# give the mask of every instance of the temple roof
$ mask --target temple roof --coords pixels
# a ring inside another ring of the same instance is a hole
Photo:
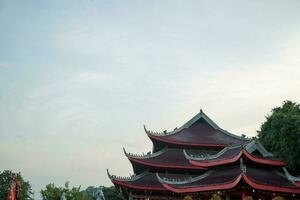
[[[113,183],[117,185],[133,189],[146,190],[168,190],[176,193],[197,192],[215,190],[223,190],[235,188],[243,179],[243,182],[255,189],[268,191],[292,193],[300,194],[300,189],[299,182],[289,180],[287,175],[278,171],[246,166],[241,161],[240,165],[212,170],[210,170],[199,176],[174,174],[151,173],[147,171],[139,175],[135,175],[127,178],[118,177],[108,174]]]
[[[200,112],[195,116],[179,128],[174,129],[173,131],[167,132],[168,131],[160,132],[154,132],[147,130],[145,126],[144,127],[145,131],[152,140],[157,140],[166,143],[183,145],[194,146],[210,146],[223,147],[234,144],[239,144],[246,140],[245,138],[235,135],[221,128],[214,122],[200,109]]]
[[[187,150],[171,148],[165,148],[161,150],[152,154],[140,155],[133,154],[129,153],[128,154],[124,148],[124,154],[128,157],[131,162],[136,163],[142,164],[148,166],[161,167],[167,168],[194,169],[204,169],[204,168],[193,165],[189,161],[184,154],[184,150],[185,151],[191,154],[203,154],[212,153],[212,151],[198,150]]]
[[[201,167],[208,167],[220,165],[225,164],[233,163],[239,160],[242,156],[253,162],[263,164],[278,166],[285,166],[286,164],[285,162],[275,159],[272,154],[267,151],[257,140],[253,140],[247,142],[243,144],[234,145],[226,147],[217,153],[212,155],[198,154],[191,154],[184,150],[184,155],[190,162],[193,165]],[[262,155],[260,156],[251,154],[255,151],[257,151]]]
[[[149,153],[145,155],[140,155],[129,153],[124,149],[124,153],[133,164],[138,163],[147,166],[157,167],[161,168],[184,169],[203,169],[214,166],[226,164],[233,163],[239,160],[242,156],[253,162],[263,164],[278,166],[283,166],[287,163],[274,159],[272,156],[274,156],[268,152],[262,146],[257,140],[253,140],[242,144],[228,146],[219,151],[199,150],[168,148],[166,147],[163,149],[154,153]],[[255,151],[259,152],[261,156],[250,154]]]
[[[241,167],[236,166],[232,167],[226,168],[206,172],[201,178],[196,177],[184,180],[176,181],[171,181],[167,179],[161,177],[157,175],[159,180],[163,185],[167,189],[173,192],[178,193],[193,192],[197,192],[215,190],[222,190],[231,189],[237,186],[242,180],[254,189],[271,191],[278,192],[295,193],[300,194],[300,187],[296,184],[292,182],[283,174],[277,171],[269,170],[265,169],[246,166]]]
[[[119,177],[112,175],[107,171],[109,177],[112,181],[114,184],[122,186],[129,188],[145,190],[167,190],[161,183],[157,178],[157,174],[146,171],[143,173],[138,175],[134,175],[130,177]],[[159,174],[160,176],[174,180],[178,180],[176,181],[182,180],[187,178],[191,178],[196,177],[191,175],[170,174]]]

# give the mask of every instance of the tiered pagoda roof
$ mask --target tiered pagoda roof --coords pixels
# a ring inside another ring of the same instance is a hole
[[[165,147],[165,148],[152,154],[144,155],[136,155],[129,153],[128,153],[124,150],[125,154],[131,162],[135,170],[135,164],[139,164],[150,167],[163,168],[190,169],[205,169],[191,164],[189,160],[186,157],[184,152],[186,152],[185,150]],[[192,153],[197,153],[197,154],[202,152],[204,151],[198,150],[190,150],[187,152]]]
[[[132,164],[135,175],[127,178],[117,177],[108,173],[109,177],[122,194],[124,198],[131,198],[135,195],[140,195],[144,193],[145,197],[154,193],[164,195],[178,195],[183,194],[196,193],[200,195],[204,192],[215,191],[227,191],[235,189],[243,190],[246,188],[251,188],[259,191],[270,192],[278,192],[281,194],[290,194],[294,196],[300,195],[300,179],[289,174],[285,167],[286,163],[275,158],[273,154],[269,152],[255,139],[251,139],[237,136],[222,129],[217,125],[201,110],[198,114],[182,126],[170,132],[165,131],[161,133],[157,133],[149,131],[145,128],[147,134],[153,142],[153,152],[145,155],[140,155],[129,153],[124,149],[124,152]]]
[[[253,167],[249,167],[243,164],[242,168],[238,166],[229,167],[206,172],[203,177],[200,178],[196,177],[192,179],[186,179],[186,182],[182,181],[179,182],[175,181],[167,181],[163,178],[158,175],[159,181],[164,184],[162,185],[167,189],[173,192],[178,193],[197,192],[215,190],[233,189],[235,187],[244,182],[253,188],[259,190],[282,192],[288,192],[293,193],[300,194],[300,188],[295,184],[289,180],[286,175],[276,171],[261,168]]]
[[[240,144],[245,138],[240,137],[220,128],[216,123],[214,123],[201,109],[199,113],[179,128],[176,128],[172,131],[155,132],[147,130],[145,126],[144,127],[145,131],[154,144],[157,141],[167,144],[182,145],[201,147],[225,147],[229,145],[236,144]]]
[[[277,192],[286,192],[300,194],[300,179],[295,177],[290,178],[289,174],[278,171],[255,167],[251,166],[251,167],[244,165],[237,165],[208,171],[199,176],[182,174],[177,174],[155,173],[145,172],[141,174],[126,178],[118,177],[108,174],[113,183],[120,186],[131,189],[171,191],[177,193],[183,193],[230,189],[234,188],[243,181],[255,189]]]
[[[206,155],[200,154],[196,155],[194,154],[190,154],[184,150],[185,157],[188,159],[191,164],[196,166],[203,167],[209,167],[216,166],[233,163],[243,157],[252,162],[262,164],[276,166],[285,166],[286,164],[285,162],[275,159],[274,159],[272,154],[266,151],[260,143],[255,140],[253,140],[250,142],[236,145],[228,146],[223,149],[217,153],[212,155]],[[255,151],[259,151],[260,155],[255,155],[251,154]]]

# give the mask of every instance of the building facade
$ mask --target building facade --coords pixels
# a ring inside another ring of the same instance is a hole
[[[108,170],[108,175],[112,182],[120,192],[120,196],[124,199],[154,199],[158,200],[175,199],[228,199],[259,199],[263,200],[274,199],[300,199],[300,179],[291,175],[285,168],[286,163],[275,158],[272,153],[268,152],[255,138],[251,139],[235,135],[221,128],[214,122],[200,109],[200,112],[182,126],[171,131],[155,132],[150,131],[144,128],[147,135],[153,143],[153,148],[151,153],[140,155],[129,153],[124,149],[124,153],[132,164],[134,175],[129,177],[120,177],[110,174]]]

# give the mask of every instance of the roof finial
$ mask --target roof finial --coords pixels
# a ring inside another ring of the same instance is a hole
[[[149,134],[149,132],[146,128],[146,125],[145,124],[143,125],[145,133],[148,134]]]
[[[110,174],[108,169],[106,169],[108,177],[111,179],[112,179],[112,175]]]
[[[204,110],[200,109],[200,113],[203,113],[203,111]]]
[[[126,151],[126,150],[123,146],[123,151],[126,156],[128,157],[129,155]]]

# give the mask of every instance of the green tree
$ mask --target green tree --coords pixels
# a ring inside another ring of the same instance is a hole
[[[106,200],[120,200],[122,199],[118,197],[120,196],[117,194],[119,194],[116,188],[114,187],[116,186],[112,186],[110,187],[104,187],[103,189],[103,193],[105,197]]]
[[[269,150],[275,154],[279,158],[280,158],[289,164],[288,167],[291,171],[291,172],[299,174],[299,171],[297,172],[300,166],[300,104],[290,101],[284,101],[281,107],[277,107],[272,109],[271,113],[266,117],[266,121],[262,124],[258,133],[258,137],[261,143]]]
[[[4,200],[8,198],[8,191],[10,186],[12,182],[12,178],[14,175],[16,176],[18,181],[20,184],[20,200],[30,200],[34,199],[32,197],[33,194],[31,186],[29,182],[24,180],[20,173],[13,173],[13,172],[9,170],[6,170],[1,173],[0,171],[0,199],[4,199]]]
[[[52,183],[50,184],[48,184],[44,190],[42,188],[41,193],[41,195],[43,200],[59,200],[61,195],[62,195],[63,191],[63,188],[59,187],[57,187]]]
[[[46,188],[41,190],[41,195],[43,200],[60,200],[60,198],[63,192],[65,193],[65,196],[67,200],[91,200],[85,192],[80,190],[80,186],[78,187],[73,187],[70,189],[67,187],[58,187],[56,186],[52,183],[51,183],[47,185]]]

